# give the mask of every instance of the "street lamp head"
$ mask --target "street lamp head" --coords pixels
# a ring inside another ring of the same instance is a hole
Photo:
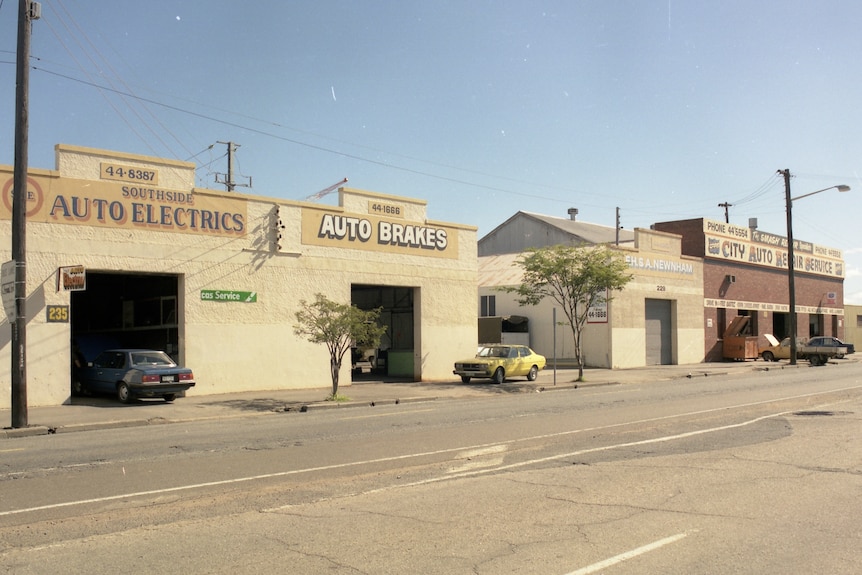
[[[791,198],[789,196],[789,188],[786,188],[787,199],[789,203],[790,202],[817,194],[834,189],[836,189],[840,192],[845,192],[850,191],[850,186],[846,185],[836,185],[830,187],[815,191]]]

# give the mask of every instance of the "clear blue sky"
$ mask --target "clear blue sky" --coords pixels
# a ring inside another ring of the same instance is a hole
[[[698,217],[724,219],[723,202],[730,202],[730,222],[745,225],[756,216],[761,230],[785,235],[784,188],[776,170],[791,169],[794,196],[842,183],[854,187],[850,193],[827,192],[795,203],[794,235],[799,239],[842,249],[847,263],[845,301],[862,305],[862,234],[858,233],[862,201],[862,60],[862,3],[839,0],[607,1],[371,0],[147,1],[43,0],[42,18],[33,25],[29,149],[30,166],[53,169],[56,142],[196,161],[198,185],[222,190],[213,175],[227,170],[224,141],[239,143],[237,172],[253,178],[253,189],[240,192],[300,200],[347,177],[350,187],[426,199],[430,219],[477,225],[481,237],[519,210],[566,217],[568,207],[579,207],[581,220],[613,226],[618,206],[624,228],[646,227],[657,221]],[[2,164],[13,164],[17,0],[0,0],[0,159]]]

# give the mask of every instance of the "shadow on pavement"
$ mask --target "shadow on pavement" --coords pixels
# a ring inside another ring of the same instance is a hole
[[[239,411],[265,413],[272,412],[277,412],[300,409],[303,405],[307,405],[309,402],[295,401],[288,401],[271,398],[255,398],[253,399],[240,399],[198,403],[200,407],[211,406],[222,407]],[[321,402],[325,401],[325,397],[321,397]]]
[[[102,397],[98,396],[72,396],[68,405],[75,406],[82,406],[104,408],[112,408],[129,409],[137,407],[159,405],[169,406],[172,403],[164,401],[162,398],[136,398],[127,403],[123,403],[113,397],[106,396]],[[177,402],[183,399],[178,397]]]

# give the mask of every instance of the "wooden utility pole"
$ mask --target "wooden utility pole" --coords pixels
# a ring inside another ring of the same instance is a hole
[[[216,183],[223,183],[226,187],[226,191],[231,192],[235,191],[235,187],[238,185],[250,188],[252,187],[252,181],[251,177],[248,177],[248,184],[237,184],[234,177],[234,156],[236,149],[241,146],[231,141],[225,142],[220,141],[216,143],[225,144],[227,147],[228,167],[227,174],[216,174]],[[223,181],[219,181],[219,175],[223,175],[226,179]]]
[[[14,291],[16,316],[11,328],[11,427],[18,428],[28,427],[26,360],[26,227],[27,197],[29,62],[31,21],[40,18],[40,4],[26,0],[19,0],[17,51],[15,130],[14,147],[12,233],[12,259],[15,263],[15,284]]]
[[[725,211],[725,222],[729,224],[729,213],[728,209],[734,204],[727,203],[729,202],[726,202],[718,204],[718,207],[723,207]]]
[[[794,243],[792,225],[792,203],[790,183],[791,174],[788,168],[783,170],[778,170],[778,174],[783,175],[785,186],[786,214],[787,229],[788,277],[789,307],[788,305],[789,319],[790,352],[789,365],[796,365],[798,356],[797,343],[797,322],[796,307],[795,284],[795,265]]]

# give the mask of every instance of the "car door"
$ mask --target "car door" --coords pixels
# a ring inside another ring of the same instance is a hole
[[[527,373],[527,369],[525,366],[526,361],[525,358],[526,348],[522,347],[511,347],[510,358],[512,359],[511,368],[507,373],[513,376],[522,376]]]
[[[116,389],[116,382],[122,379],[125,372],[126,358],[124,352],[114,351],[106,351],[101,354],[93,361],[93,365],[89,372],[89,380],[88,385],[92,390],[110,393]]]
[[[517,375],[517,360],[518,356],[517,349],[513,346],[499,348],[498,357],[498,365],[504,369],[506,376]]]

